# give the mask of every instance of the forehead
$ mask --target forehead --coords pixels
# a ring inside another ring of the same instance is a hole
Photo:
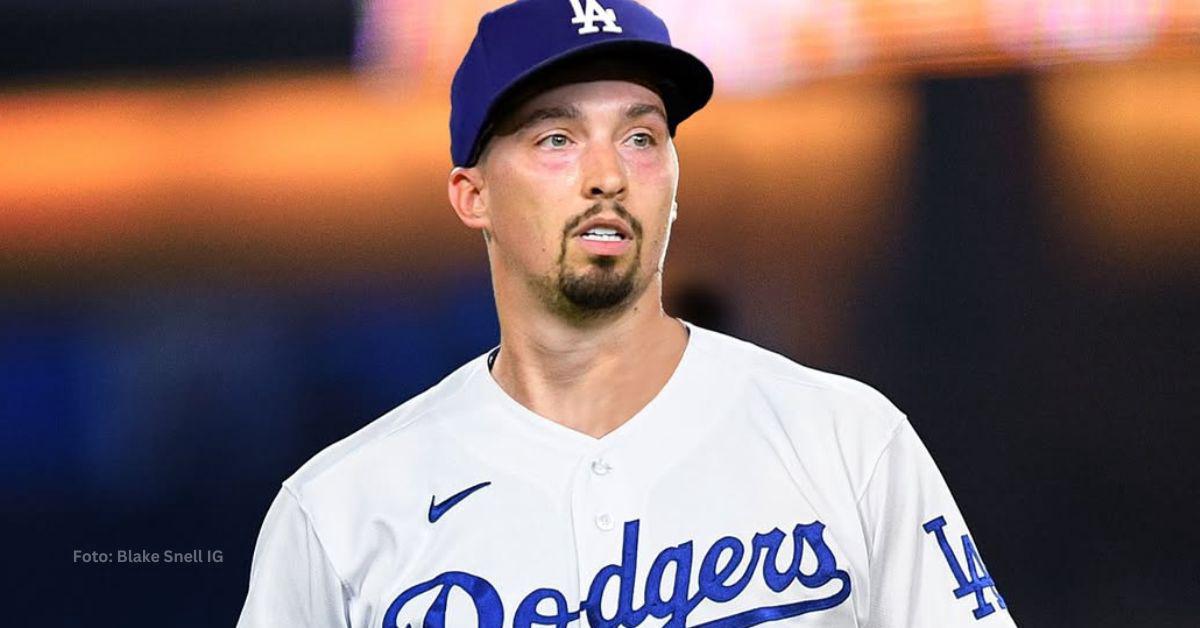
[[[634,104],[649,104],[664,107],[663,99],[653,90],[639,83],[620,80],[597,80],[560,85],[541,92],[527,99],[513,111],[515,118],[541,108],[560,106],[573,106],[580,108],[612,106],[621,107]]]
[[[664,101],[656,91],[637,82],[620,79],[604,79],[573,82],[551,86],[531,93],[511,107],[506,108],[505,113],[498,117],[489,138],[512,135],[538,120],[584,117],[587,113],[605,109],[629,112],[640,105],[666,116]],[[485,142],[485,148],[492,142]]]

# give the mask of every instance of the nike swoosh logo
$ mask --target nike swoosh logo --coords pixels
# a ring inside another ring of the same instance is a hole
[[[474,492],[491,484],[489,480],[470,487],[459,492],[445,500],[440,504],[436,502],[436,497],[432,495],[428,515],[428,519],[430,523],[434,523],[439,519],[450,509]]]

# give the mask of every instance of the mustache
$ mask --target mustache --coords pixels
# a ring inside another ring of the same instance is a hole
[[[573,231],[584,221],[604,211],[605,207],[603,203],[598,202],[586,210],[569,220],[566,224],[563,231],[564,238],[568,238]],[[642,235],[642,225],[620,202],[614,201],[611,206],[615,214],[628,224],[636,237],[640,239]]]

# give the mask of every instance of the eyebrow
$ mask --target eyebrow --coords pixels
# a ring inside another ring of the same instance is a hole
[[[514,126],[514,132],[520,131],[537,122],[548,120],[577,120],[582,118],[582,114],[578,108],[573,105],[561,105],[557,106],[551,106],[535,109],[518,121]]]
[[[657,105],[648,103],[638,103],[628,107],[625,112],[626,119],[635,119],[647,115],[657,115],[661,117],[665,123],[669,120],[663,108]]]
[[[512,127],[514,132],[518,132],[538,122],[549,120],[577,120],[583,117],[582,112],[574,105],[568,104],[543,107],[532,111],[522,118]],[[665,123],[668,118],[663,108],[657,105],[648,103],[637,103],[626,107],[624,114],[627,119],[635,119],[648,115],[658,115]]]

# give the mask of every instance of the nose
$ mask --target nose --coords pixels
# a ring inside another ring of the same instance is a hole
[[[585,197],[594,200],[620,200],[624,198],[627,188],[627,179],[624,165],[616,148],[610,144],[604,142],[592,143],[587,149],[582,161],[583,175],[582,180],[584,188],[582,191]]]

